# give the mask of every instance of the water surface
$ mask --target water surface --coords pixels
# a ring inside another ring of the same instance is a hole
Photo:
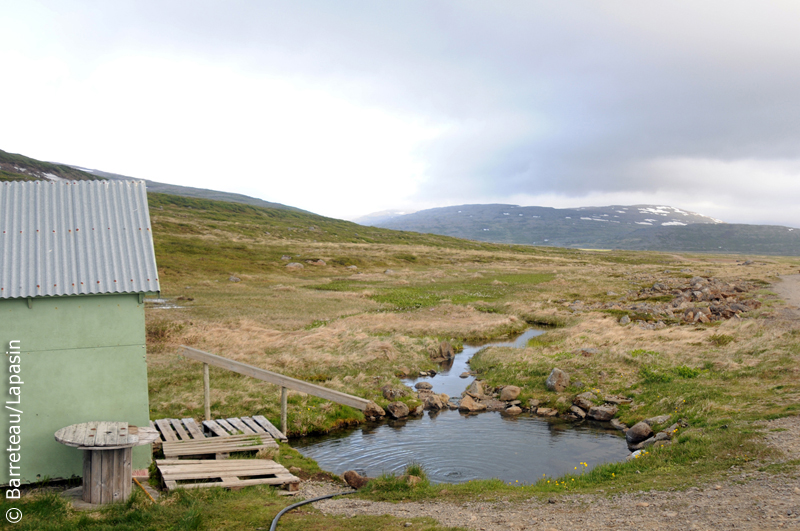
[[[292,445],[303,454],[316,460],[323,469],[339,474],[351,469],[371,477],[385,473],[400,473],[412,462],[421,463],[433,482],[457,483],[470,480],[498,478],[508,482],[533,483],[543,476],[554,477],[575,471],[574,466],[587,471],[601,463],[623,460],[629,453],[623,436],[605,423],[585,422],[574,424],[555,419],[546,419],[525,414],[513,417],[494,412],[466,415],[450,410],[439,412],[428,412],[421,418],[367,424],[324,436],[292,440]],[[433,377],[422,377],[403,380],[409,387],[420,381],[430,381],[435,392],[458,398],[474,378],[459,378],[460,374],[469,370],[468,360],[479,350],[491,346],[523,348],[530,338],[542,334],[543,330],[531,329],[515,339],[478,345],[468,345]]]
[[[584,423],[576,425],[558,420],[554,421],[524,414],[513,418],[493,412],[467,416],[455,411],[444,411],[438,414],[427,412],[422,418],[368,425],[321,437],[310,437],[292,441],[292,445],[303,454],[316,460],[322,469],[339,474],[351,469],[372,478],[384,472],[401,473],[410,462],[421,463],[432,482],[454,483],[478,479],[498,478],[508,482],[533,483],[546,474],[549,478],[574,471],[576,466],[587,471],[601,463],[623,460],[629,453],[624,438],[613,428],[604,427],[599,423]],[[579,462],[586,462],[589,466],[584,468]]]

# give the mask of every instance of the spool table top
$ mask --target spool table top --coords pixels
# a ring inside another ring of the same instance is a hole
[[[132,426],[125,422],[92,421],[83,423],[75,424],[62,428],[55,433],[55,440],[60,443],[83,450],[114,450],[152,443],[159,438],[158,432],[153,428]]]

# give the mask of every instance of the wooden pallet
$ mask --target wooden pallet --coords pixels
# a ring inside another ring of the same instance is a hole
[[[188,460],[167,459],[155,461],[167,490],[173,490],[179,488],[190,489],[212,487],[238,488],[264,484],[286,486],[291,491],[298,490],[300,479],[292,474],[284,467],[270,460],[252,459],[233,459],[221,461],[211,460]]]
[[[213,455],[218,459],[223,459],[228,457],[230,453],[252,451],[270,448],[278,448],[278,444],[267,434],[251,434],[249,435],[238,435],[226,437],[211,437],[200,440],[194,440],[167,442],[162,442],[162,450],[166,459],[192,456]]]
[[[233,418],[204,421],[201,428],[194,420],[189,418],[177,419],[159,419],[151,422],[151,426],[157,428],[160,434],[160,442],[169,442],[202,439],[216,436],[223,437],[241,434],[267,434],[276,440],[286,442],[288,438],[262,415],[256,415],[252,417]]]
[[[255,451],[265,448],[277,448],[273,433],[285,440],[282,433],[271,425],[267,419],[261,416],[212,420],[203,422],[206,432],[192,419],[158,419],[151,424],[159,431],[161,438],[161,446],[166,459],[187,456],[214,455],[218,459],[227,458],[231,452]]]

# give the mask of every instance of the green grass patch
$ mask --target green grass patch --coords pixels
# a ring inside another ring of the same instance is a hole
[[[435,283],[422,283],[418,285],[396,286],[387,286],[382,282],[363,282],[355,280],[336,280],[323,284],[308,286],[312,289],[327,291],[352,292],[371,291],[369,298],[394,310],[410,310],[435,306],[447,301],[453,304],[466,304],[479,301],[488,302],[500,301],[513,293],[518,294],[521,289],[530,288],[553,279],[553,274],[519,274],[515,275],[501,275],[467,280],[453,279],[442,280]],[[497,306],[479,305],[475,308],[490,313],[498,312]]]
[[[643,356],[654,357],[659,357],[660,355],[658,352],[645,349],[636,349],[630,352],[631,356],[635,358]]]

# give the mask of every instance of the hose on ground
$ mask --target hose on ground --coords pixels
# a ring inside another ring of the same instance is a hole
[[[354,491],[341,492],[323,496],[318,497],[307,500],[302,501],[289,506],[280,511],[273,520],[269,531],[275,531],[279,520],[283,515],[293,509],[301,506],[306,504],[334,497],[344,495],[353,494],[357,491],[353,490]]]

